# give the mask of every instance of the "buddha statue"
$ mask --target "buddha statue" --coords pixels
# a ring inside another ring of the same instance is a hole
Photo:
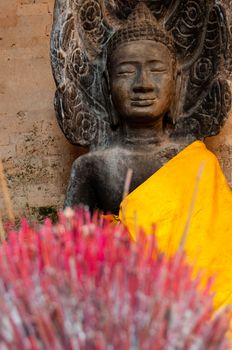
[[[77,159],[74,163],[65,202],[65,206],[75,206],[81,204],[89,206],[92,210],[97,208],[105,212],[117,213],[123,196],[124,185],[128,169],[132,170],[133,174],[131,180],[130,191],[134,190],[171,158],[190,141],[186,138],[177,144],[173,141],[168,140],[165,124],[170,116],[175,94],[176,72],[176,65],[174,45],[170,37],[159,28],[157,21],[145,5],[141,2],[125,23],[112,37],[108,45],[107,56],[107,71],[103,73],[108,87],[108,97],[112,102],[109,111],[114,125],[119,129],[119,138],[108,148],[92,152]]]
[[[143,1],[138,4],[123,23],[113,34],[105,45],[103,51],[106,57],[101,79],[102,90],[104,91],[106,106],[112,130],[116,130],[117,136],[109,145],[78,158],[73,165],[65,202],[65,206],[87,205],[92,211],[97,208],[104,212],[118,213],[119,207],[123,197],[125,179],[129,168],[133,172],[129,190],[133,191],[181,150],[198,137],[183,126],[179,136],[178,127],[173,131],[178,111],[178,100],[181,94],[179,83],[180,75],[177,59],[177,54],[173,36],[161,26],[151,11]],[[190,127],[194,129],[195,122]]]
[[[232,262],[231,225],[232,193],[221,170],[218,160],[206,147],[203,142],[205,137],[218,134],[225,121],[232,102],[227,80],[229,37],[225,12],[218,0],[189,0],[125,1],[116,0],[99,2],[95,0],[77,0],[66,8],[57,0],[55,8],[55,18],[52,37],[52,62],[57,86],[55,106],[59,123],[65,135],[72,143],[89,147],[89,152],[76,160],[73,165],[65,202],[65,206],[87,205],[92,211],[97,208],[106,213],[116,214],[118,220],[126,226],[132,239],[136,241],[139,228],[143,227],[145,234],[150,234],[152,225],[156,225],[155,232],[159,249],[169,256],[178,249],[185,249],[187,259],[194,267],[194,273],[204,269],[206,278],[215,274],[219,275],[212,287],[215,294],[215,308],[219,307],[232,301]],[[128,193],[124,198],[126,177],[129,169],[132,174]]]
[[[78,0],[65,10],[57,0],[55,6],[55,13],[52,37],[51,57],[57,86],[55,106],[59,123],[67,138],[73,143],[90,147],[90,152],[80,157],[74,162],[66,195],[65,206],[87,205],[91,210],[99,209],[103,212],[118,213],[125,189],[125,181],[129,169],[132,173],[129,192],[132,192],[142,184],[187,146],[193,142],[218,133],[224,122],[230,106],[230,91],[226,82],[224,69],[228,38],[226,19],[223,8],[216,2],[209,5],[206,0],[171,2],[161,1],[151,2],[147,1],[113,2],[104,1],[100,4],[95,0]]]

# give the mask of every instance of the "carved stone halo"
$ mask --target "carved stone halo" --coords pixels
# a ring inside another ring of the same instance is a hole
[[[170,0],[141,1],[135,0],[74,0],[70,1],[56,0],[55,4],[54,21],[51,42],[51,58],[54,76],[57,87],[55,99],[55,107],[59,124],[65,135],[72,143],[85,146],[90,146],[91,149],[108,146],[117,135],[118,130],[112,130],[107,105],[107,90],[103,82],[104,73],[106,69],[106,53],[111,37],[125,25],[129,17],[135,10],[138,3],[144,3],[158,24],[154,26],[154,32],[159,27],[161,32],[166,33],[166,38],[171,38],[178,63],[177,94],[175,113],[172,117],[176,123],[172,131],[171,137],[190,137],[198,139],[217,134],[220,130],[224,123],[231,104],[231,95],[226,78],[227,54],[229,39],[228,25],[223,5],[225,0]]]

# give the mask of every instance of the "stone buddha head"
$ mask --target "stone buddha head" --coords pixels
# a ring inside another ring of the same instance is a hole
[[[113,106],[114,113],[113,124],[119,123],[128,125],[135,128],[146,126],[155,128],[158,132],[162,130],[166,119],[171,117],[171,112],[174,103],[176,79],[176,63],[174,45],[169,35],[159,26],[158,22],[144,3],[140,3],[128,18],[127,22],[112,36],[108,46],[108,56],[107,63],[110,95]]]

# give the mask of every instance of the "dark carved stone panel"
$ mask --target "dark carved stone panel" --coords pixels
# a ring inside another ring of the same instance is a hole
[[[222,79],[224,73],[222,68],[225,63],[228,44],[228,36],[224,11],[220,5],[215,5],[210,8],[207,17],[205,31],[202,36],[203,47],[201,51],[198,49],[198,56],[189,69],[189,77],[186,89],[185,100],[183,107],[183,113],[186,115],[185,118],[189,127],[185,126],[185,130],[191,134],[192,133],[198,138],[215,135],[219,132],[225,121],[228,112],[230,108],[231,100],[227,81]],[[190,121],[192,126],[198,124],[197,131],[191,132]],[[182,121],[180,121],[180,125],[175,128],[180,130]],[[217,76],[222,75],[220,80]]]
[[[180,119],[179,120],[175,128],[174,136],[178,137],[183,135],[183,130],[187,130],[189,136],[194,135],[197,139],[201,139],[202,135],[207,136],[212,136],[217,134],[224,123],[231,106],[231,94],[230,89],[228,83],[222,80],[217,79],[213,81],[204,98],[199,105],[190,116],[185,117]]]
[[[208,20],[206,26],[205,34],[203,35],[204,39],[203,44],[203,49],[199,53],[197,58],[190,68],[189,82],[188,83],[186,93],[186,98],[184,106],[184,112],[186,112],[192,108],[204,95],[213,80],[216,76],[220,67],[220,65],[224,59],[224,55],[227,47],[226,42],[227,39],[226,34],[226,28],[225,28],[223,12],[219,6],[213,6],[208,15]]]
[[[174,38],[175,43],[178,57],[182,58],[186,58],[191,60],[194,56],[196,50],[201,46],[202,42],[202,34],[204,34],[206,18],[207,18],[207,6],[205,0],[183,0],[179,1],[176,1],[175,8],[171,15],[168,19],[166,23],[166,27],[172,34]]]
[[[102,50],[109,35],[110,31],[104,23],[102,9],[98,1],[72,1],[69,6],[66,1],[58,0],[55,4],[54,22],[51,41],[51,58],[54,75],[57,86],[55,98],[55,107],[59,124],[65,135],[71,143],[86,146],[99,146],[107,144],[111,134],[112,133],[105,105],[105,101],[102,90],[101,78],[103,73],[101,64],[95,60],[102,61]]]

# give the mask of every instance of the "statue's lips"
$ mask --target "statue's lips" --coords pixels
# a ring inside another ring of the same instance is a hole
[[[153,105],[155,101],[155,99],[131,99],[131,106],[142,107],[147,107]]]

